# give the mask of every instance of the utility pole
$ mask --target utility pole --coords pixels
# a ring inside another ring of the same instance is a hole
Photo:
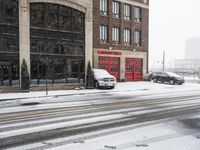
[[[163,55],[162,66],[162,70],[164,73],[165,67],[165,51],[163,51]]]
[[[200,66],[198,70],[198,76],[200,80]]]

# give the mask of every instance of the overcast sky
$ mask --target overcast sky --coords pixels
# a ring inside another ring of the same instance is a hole
[[[193,37],[200,37],[200,0],[150,0],[150,10],[149,14],[150,20],[149,18],[150,23],[149,34],[150,67],[154,64],[158,63],[158,61],[162,60],[162,54],[165,50],[166,61],[166,65],[171,64],[170,62],[173,62],[174,59],[180,59],[185,57],[185,41]]]

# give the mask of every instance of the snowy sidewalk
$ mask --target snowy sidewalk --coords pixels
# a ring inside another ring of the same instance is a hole
[[[10,100],[15,99],[23,99],[36,98],[47,97],[64,96],[81,95],[92,94],[111,93],[126,92],[128,91],[136,94],[155,93],[153,94],[160,93],[168,93],[180,91],[184,92],[185,91],[200,91],[200,84],[190,83],[186,83],[182,85],[173,85],[157,83],[147,82],[142,81],[140,82],[123,82],[117,83],[116,87],[113,89],[112,90],[108,89],[85,89],[69,90],[49,91],[48,90],[48,95],[46,95],[46,91],[41,91],[26,93],[4,93],[0,94],[0,101]]]

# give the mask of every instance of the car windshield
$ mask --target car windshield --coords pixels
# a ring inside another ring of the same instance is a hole
[[[170,76],[177,77],[182,77],[177,74],[172,72],[168,72],[166,73]]]
[[[101,75],[101,76],[105,75],[109,75],[109,74],[106,70],[100,69],[93,69],[95,75]]]

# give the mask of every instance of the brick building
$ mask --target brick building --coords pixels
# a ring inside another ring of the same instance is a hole
[[[112,74],[120,81],[131,81],[142,80],[146,74],[148,69],[148,24],[149,10],[148,1],[144,0],[94,0],[93,3],[93,58],[94,68],[102,68],[107,70]]]
[[[0,93],[9,87],[9,90],[17,89],[19,90],[24,80],[21,79],[21,65],[24,59],[27,64],[27,69],[30,76],[29,84],[32,90],[37,90],[44,89],[47,82],[50,89],[62,89],[77,85],[84,84],[85,73],[86,67],[89,61],[92,63],[94,68],[104,68],[117,77],[118,81],[127,80],[141,80],[146,73],[147,69],[148,51],[148,1],[144,0],[122,0],[118,1],[106,0],[88,0],[83,2],[82,0],[0,0]]]

